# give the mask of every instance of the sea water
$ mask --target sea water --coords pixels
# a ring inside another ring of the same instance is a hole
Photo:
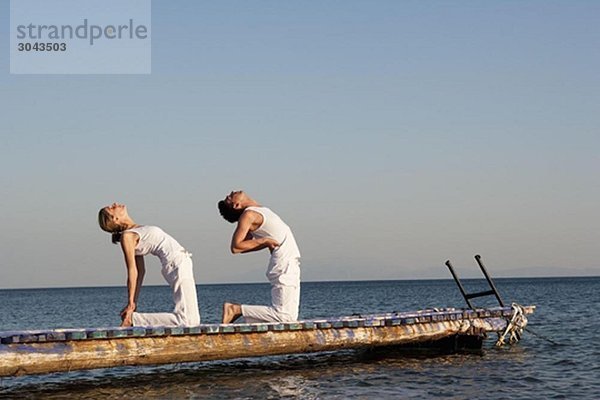
[[[518,344],[499,348],[493,347],[494,335],[487,340],[482,352],[447,355],[417,354],[389,351],[370,352],[348,351],[147,367],[126,367],[9,378],[0,378],[0,398],[89,399],[107,398],[114,399],[140,398],[149,399],[276,399],[280,398],[319,399],[385,399],[476,398],[499,399],[600,399],[600,277],[576,278],[496,279],[496,285],[505,302],[537,306],[536,312],[529,317],[529,330]],[[310,282],[302,283],[301,318],[331,317],[350,314],[416,310],[429,308],[464,307],[464,301],[452,280],[407,280],[403,281]],[[55,328],[106,327],[119,324],[119,311],[125,305],[126,289],[121,287],[0,290],[0,331]],[[203,323],[219,323],[222,302],[227,300],[255,304],[269,304],[269,284],[232,284],[228,285],[198,285],[198,293]],[[173,306],[167,286],[144,286],[140,293],[139,310],[146,312],[168,311]],[[485,280],[464,280],[468,292],[487,289]],[[479,306],[497,306],[493,298],[473,300]]]

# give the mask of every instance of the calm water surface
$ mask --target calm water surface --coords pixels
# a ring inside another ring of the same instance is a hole
[[[487,341],[483,353],[447,355],[413,355],[391,351],[378,352],[350,351],[312,355],[298,355],[149,367],[130,367],[0,379],[0,398],[89,399],[107,398],[182,399],[206,398],[215,399],[256,399],[298,398],[305,399],[387,398],[429,399],[433,398],[546,399],[600,399],[600,313],[597,299],[600,292],[600,278],[497,279],[496,284],[505,301],[537,305],[538,309],[530,319],[529,327],[538,335],[552,339],[557,345],[528,332],[516,346],[494,348],[492,338]],[[301,318],[337,316],[344,314],[415,310],[436,307],[463,307],[463,301],[453,282],[448,280],[425,280],[421,281],[387,281],[303,283]],[[118,314],[126,297],[125,288],[73,288],[67,289],[0,290],[0,330],[114,326],[119,323]],[[203,323],[219,322],[221,303],[226,300],[263,304],[269,303],[269,286],[265,284],[199,285],[198,291]],[[140,311],[168,311],[171,303],[168,287],[143,287],[140,302]],[[485,281],[464,280],[468,291],[484,290]],[[477,306],[495,305],[478,299]]]

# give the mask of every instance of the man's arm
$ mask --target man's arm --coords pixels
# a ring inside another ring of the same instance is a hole
[[[268,247],[271,252],[275,247],[279,246],[279,243],[273,239],[269,238],[263,238],[253,239],[250,234],[250,230],[257,219],[262,218],[260,214],[250,210],[248,210],[242,214],[232,237],[231,246],[231,252],[235,254],[252,252],[261,250]]]

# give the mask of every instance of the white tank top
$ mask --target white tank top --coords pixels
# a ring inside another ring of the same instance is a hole
[[[254,211],[262,215],[264,221],[256,230],[251,233],[254,238],[271,238],[277,241],[281,245],[273,251],[272,256],[279,258],[300,258],[300,253],[293,235],[288,225],[284,223],[280,217],[267,207],[247,207],[246,210]]]
[[[124,232],[135,232],[139,237],[139,241],[136,246],[135,251],[135,256],[143,256],[150,254],[157,256],[160,260],[163,268],[168,266],[172,263],[176,263],[184,257],[189,257],[190,255],[176,240],[166,233],[159,227],[146,225],[133,228],[127,230]]]

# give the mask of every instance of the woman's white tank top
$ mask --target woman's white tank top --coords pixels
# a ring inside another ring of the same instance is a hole
[[[135,251],[135,256],[143,256],[150,254],[157,256],[160,260],[163,268],[168,266],[173,263],[177,263],[181,258],[190,256],[182,246],[172,237],[165,232],[160,227],[145,225],[126,230],[125,232],[135,232],[139,237],[139,241],[136,246]]]

